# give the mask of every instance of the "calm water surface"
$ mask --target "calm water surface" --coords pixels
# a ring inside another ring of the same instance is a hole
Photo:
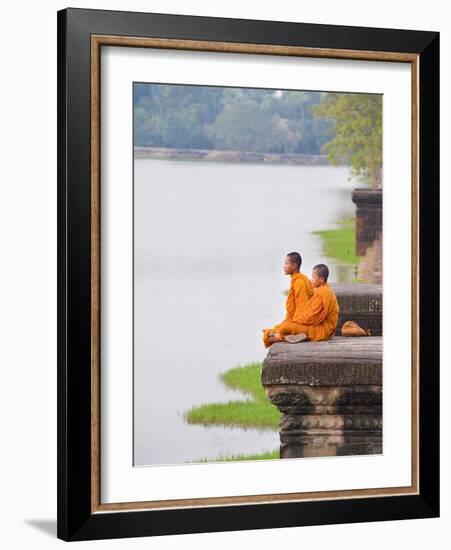
[[[201,426],[186,423],[182,412],[200,404],[247,398],[240,392],[228,389],[218,378],[218,374],[236,366],[265,359],[266,351],[261,340],[261,330],[283,320],[286,296],[282,293],[289,288],[290,279],[283,271],[283,261],[288,252],[299,251],[303,258],[302,271],[310,276],[312,266],[325,260],[321,252],[321,239],[311,231],[332,228],[337,220],[355,215],[355,206],[351,200],[351,191],[357,183],[347,180],[349,172],[347,167],[270,165],[136,159],[134,185],[134,450],[135,466],[191,462],[204,458],[213,459],[219,455],[248,454],[274,450],[279,446],[278,432],[266,430]],[[351,279],[354,274],[327,261],[331,270],[330,281]]]

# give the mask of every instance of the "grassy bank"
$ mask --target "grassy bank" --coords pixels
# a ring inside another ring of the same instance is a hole
[[[190,423],[209,425],[239,426],[245,428],[254,428],[278,430],[281,414],[276,407],[269,401],[264,392],[261,382],[261,363],[250,363],[246,365],[237,367],[220,374],[220,378],[224,384],[230,388],[241,391],[247,396],[247,400],[233,400],[223,403],[211,403],[193,407],[184,413],[185,419]]]
[[[234,461],[257,460],[261,460],[280,459],[280,452],[278,448],[276,450],[269,452],[259,454],[255,454],[245,455],[241,454],[229,456],[225,456],[221,455],[217,457],[214,461]],[[200,458],[202,459],[191,461],[192,462],[210,462],[213,460],[205,458]]]
[[[326,256],[347,264],[357,265],[358,261],[358,258],[355,254],[355,241],[356,237],[355,232],[355,219],[349,218],[337,222],[337,228],[326,230],[314,231],[313,234],[319,235],[322,240],[323,253]]]
[[[242,392],[248,398],[244,400],[232,400],[222,403],[210,403],[194,407],[185,412],[184,416],[187,422],[195,424],[231,426],[245,428],[268,429],[278,431],[281,414],[276,407],[267,398],[261,383],[261,363],[256,362],[233,368],[220,374],[220,380],[228,387]],[[234,455],[226,457],[222,456],[212,459],[203,458],[192,462],[199,462],[280,459],[279,449],[263,453],[246,455],[242,454]]]

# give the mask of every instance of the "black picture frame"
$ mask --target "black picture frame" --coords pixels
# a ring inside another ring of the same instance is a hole
[[[58,38],[57,50],[58,84],[58,406],[57,414],[58,454],[58,510],[57,537],[66,541],[208,532],[439,517],[439,168],[439,32],[181,15],[67,8],[57,12]],[[418,274],[419,393],[419,492],[414,495],[387,496],[204,507],[100,512],[93,510],[92,469],[92,379],[91,362],[92,358],[91,199],[92,158],[91,139],[91,35],[210,41],[246,44],[261,44],[349,51],[395,52],[415,55],[418,63],[418,185],[419,223],[418,236],[419,258]]]

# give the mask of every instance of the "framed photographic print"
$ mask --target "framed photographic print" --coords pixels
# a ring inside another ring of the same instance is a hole
[[[439,514],[439,32],[70,8],[58,12],[58,537],[66,541],[435,517]]]

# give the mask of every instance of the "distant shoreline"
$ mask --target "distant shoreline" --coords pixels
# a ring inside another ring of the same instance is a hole
[[[286,164],[303,165],[330,165],[326,155],[298,154],[284,154],[251,152],[245,152],[229,150],[187,149],[161,148],[145,147],[134,147],[134,154],[135,158],[140,159],[193,160],[197,160],[223,162],[245,162]],[[347,165],[344,161],[340,165]]]

